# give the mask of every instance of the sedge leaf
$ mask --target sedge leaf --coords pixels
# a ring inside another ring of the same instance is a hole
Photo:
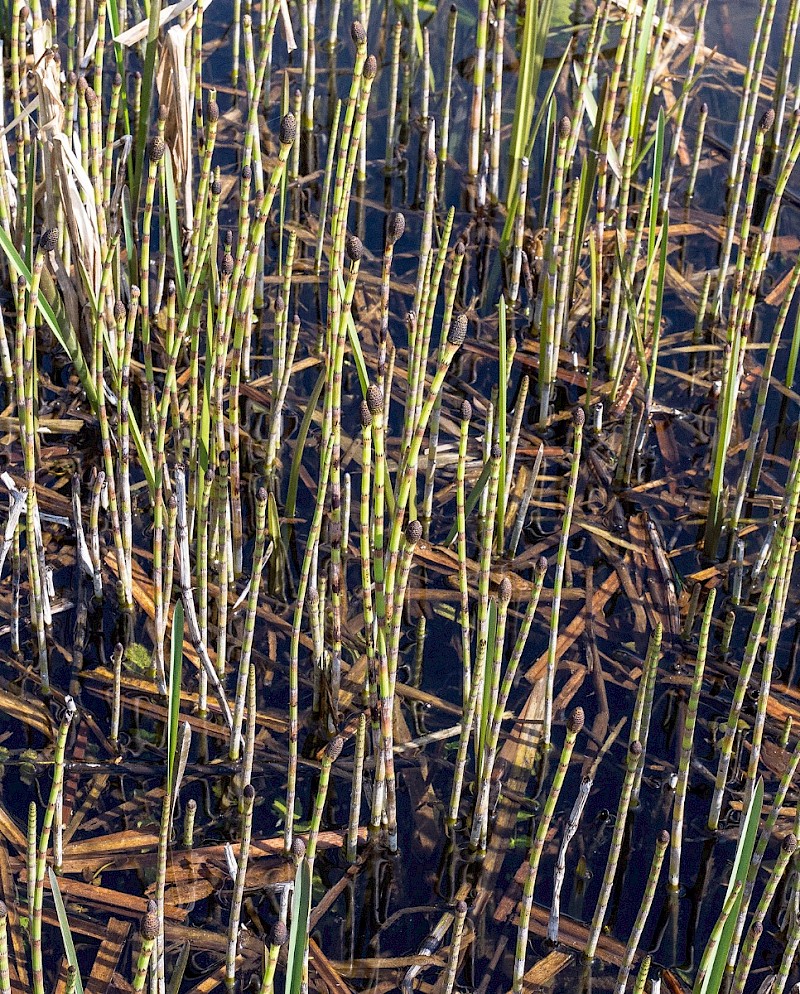
[[[756,838],[761,819],[764,791],[763,779],[759,779],[748,810],[742,819],[739,839],[723,907],[724,922],[718,942],[710,958],[707,969],[699,971],[692,994],[719,994],[740,908],[743,888],[755,846]],[[707,948],[703,961],[711,950]]]
[[[311,899],[311,874],[308,862],[304,857],[297,866],[292,904],[291,919],[287,959],[286,982],[285,994],[300,994],[302,985],[305,954],[308,938],[308,929]]]
[[[65,953],[69,966],[74,967],[75,973],[75,986],[76,994],[83,994],[83,987],[80,975],[76,953],[67,914],[56,875],[51,867],[48,867],[49,880],[65,949]]]

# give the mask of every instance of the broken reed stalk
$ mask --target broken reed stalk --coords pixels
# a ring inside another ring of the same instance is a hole
[[[558,854],[554,871],[553,890],[553,896],[548,924],[547,935],[548,941],[554,944],[558,942],[560,914],[560,901],[566,869],[566,856],[569,845],[578,829],[583,812],[593,784],[593,778],[591,773],[582,779],[576,800],[571,810],[565,827]]]
[[[112,654],[113,674],[113,684],[112,711],[109,737],[111,742],[115,744],[118,742],[121,710],[121,681],[122,661],[124,653],[124,649],[121,643],[117,643]]]

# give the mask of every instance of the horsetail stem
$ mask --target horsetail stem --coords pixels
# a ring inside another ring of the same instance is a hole
[[[187,850],[191,850],[193,845],[195,820],[197,808],[197,803],[194,798],[187,799],[184,815],[184,819],[182,835],[182,845]]]
[[[697,177],[703,149],[703,143],[709,110],[708,104],[704,101],[700,105],[697,128],[696,141],[695,148],[692,160],[688,182],[685,195],[685,203],[689,204],[694,197]]]
[[[456,481],[457,544],[458,556],[458,572],[460,599],[460,618],[462,665],[462,700],[466,703],[470,697],[471,683],[469,598],[467,574],[466,508],[465,488],[466,466],[469,432],[469,425],[472,415],[472,407],[468,400],[464,400],[461,405],[460,414],[460,429]]]
[[[233,990],[236,985],[236,960],[240,922],[241,907],[243,898],[252,831],[253,811],[255,796],[255,791],[252,784],[247,783],[242,792],[243,803],[241,837],[233,895],[230,912],[225,973],[226,989]]]
[[[512,991],[516,994],[522,991],[530,920],[537,874],[541,857],[552,818],[570,762],[576,739],[584,723],[584,711],[580,706],[573,710],[567,722],[565,739],[551,786],[541,813],[529,854],[522,894],[513,971],[513,980]]]
[[[716,596],[716,590],[712,588],[709,592],[704,611],[699,640],[694,673],[684,721],[672,819],[672,844],[669,867],[669,887],[676,889],[679,885],[683,830],[683,822],[695,728],[707,652],[709,635]]]
[[[152,954],[159,933],[159,922],[156,901],[148,901],[147,911],[140,924],[141,949],[136,960],[135,971],[132,986],[133,994],[140,994],[144,990],[146,977]]]
[[[479,0],[476,30],[475,57],[472,85],[472,97],[469,124],[469,134],[467,174],[470,179],[474,179],[478,173],[481,151],[481,139],[484,117],[484,97],[489,11],[489,0]]]
[[[27,873],[27,900],[29,920],[33,920],[37,876],[36,871],[37,845],[37,811],[35,802],[31,801],[28,808],[26,865]]]
[[[325,502],[333,450],[333,435],[328,437],[322,456],[317,500],[308,538],[300,577],[291,633],[289,678],[289,756],[287,776],[287,815],[284,836],[284,851],[288,854],[292,850],[293,832],[293,817],[295,805],[299,727],[298,701],[299,685],[298,662],[302,617],[315,546],[318,542]]]
[[[269,941],[268,947],[265,951],[266,962],[261,984],[259,990],[259,994],[274,994],[274,978],[280,949],[287,943],[289,936],[288,929],[283,921],[279,920],[273,926]]]
[[[326,802],[330,776],[331,767],[341,753],[343,746],[343,738],[339,736],[329,743],[323,753],[319,783],[315,800],[306,852],[309,867],[313,868],[313,865],[322,818]]]
[[[545,748],[549,747],[553,713],[554,688],[561,598],[571,524],[576,495],[578,475],[580,463],[585,415],[583,408],[575,408],[573,415],[574,432],[573,446],[562,527],[554,578],[553,601],[547,659],[547,687],[546,691],[543,742]]]
[[[451,2],[448,14],[448,25],[445,58],[444,78],[442,98],[442,121],[440,131],[440,137],[439,158],[441,166],[441,178],[443,183],[449,151],[450,122],[451,114],[453,71],[453,65],[456,39],[458,15],[456,4]]]
[[[607,909],[622,847],[622,840],[625,829],[633,786],[642,750],[641,744],[637,739],[629,744],[625,775],[621,789],[610,849],[601,886],[601,890],[594,914],[585,951],[586,959],[593,959]]]
[[[489,460],[490,473],[486,508],[483,514],[483,528],[480,538],[480,552],[478,582],[478,604],[476,630],[477,642],[472,682],[480,688],[481,699],[483,699],[486,677],[486,668],[488,656],[490,619],[490,600],[489,593],[494,530],[496,522],[496,509],[502,460],[502,453],[499,444],[493,443]],[[483,761],[483,734],[480,735],[478,755],[480,765]],[[481,720],[479,728],[486,728]]]
[[[248,669],[247,694],[247,723],[242,764],[242,782],[246,784],[251,782],[255,755],[256,732],[258,721],[256,684],[256,673],[254,665],[250,663]]]
[[[800,942],[800,914],[795,910],[791,915],[787,938],[773,988],[774,994],[783,994],[790,972],[794,964]]]
[[[52,784],[40,834],[36,857],[34,901],[30,924],[31,956],[33,972],[33,984],[34,994],[44,994],[44,981],[42,951],[42,916],[45,878],[47,865],[47,854],[55,813],[56,802],[63,785],[64,778],[66,741],[72,721],[76,713],[76,706],[72,698],[67,695],[63,714],[58,731],[55,746]]]
[[[458,970],[461,942],[469,906],[464,900],[460,900],[456,903],[452,937],[446,971],[443,984],[443,994],[452,994]]]
[[[623,961],[618,973],[615,988],[615,994],[624,994],[625,987],[630,970],[654,897],[665,853],[671,836],[667,830],[662,830],[657,839],[654,853],[645,887],[644,895],[628,940]]]
[[[736,960],[736,967],[731,988],[731,994],[742,994],[764,926],[765,919],[790,860],[797,849],[797,837],[791,832],[784,837],[778,857],[765,885],[761,898],[751,921],[750,928]]]
[[[489,713],[482,716],[482,724],[487,725],[487,733],[484,742],[485,753],[480,764],[480,776],[476,794],[476,801],[469,846],[474,850],[480,845],[482,851],[485,851],[487,830],[490,786],[498,747],[502,720],[505,708],[505,702],[500,700],[501,693],[500,678],[502,665],[508,607],[512,592],[511,582],[508,577],[504,577],[500,584],[497,598],[495,636],[493,651],[493,672],[491,676],[491,692],[489,696]]]
[[[772,601],[781,562],[784,545],[788,545],[794,528],[800,497],[800,438],[795,444],[790,467],[784,506],[785,514],[772,545],[767,571],[752,623],[731,705],[721,748],[716,780],[708,821],[709,830],[715,831],[718,826],[731,758],[734,738],[745,695],[766,621],[767,612]]]
[[[362,712],[359,716],[356,734],[356,742],[351,793],[350,813],[348,825],[346,848],[346,857],[349,863],[355,862],[357,855],[358,832],[359,828],[362,790],[363,772],[366,747],[366,715]]]
[[[267,500],[267,492],[262,486],[256,496],[255,541],[242,645],[241,649],[229,753],[231,759],[235,761],[239,758],[239,744],[244,713],[248,677],[255,630],[255,624],[262,573],[265,561]]]
[[[8,936],[7,928],[8,926],[8,915],[7,908],[4,902],[0,901],[0,994],[11,994],[11,989],[9,963]]]

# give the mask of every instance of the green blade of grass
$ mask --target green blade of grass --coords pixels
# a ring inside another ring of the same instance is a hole
[[[181,245],[180,230],[178,226],[177,197],[175,187],[171,153],[164,156],[168,216],[174,260],[174,267],[178,304],[182,308],[184,303],[186,290],[183,268],[183,255]]]
[[[285,509],[286,517],[290,519],[294,518],[296,514],[296,506],[299,481],[300,469],[309,431],[314,414],[326,380],[326,370],[322,369],[308,399],[304,415],[300,426],[290,469],[289,479]]]
[[[97,411],[97,394],[94,382],[77,339],[69,326],[60,322],[53,308],[42,292],[37,296],[37,308],[59,343],[71,361],[92,409]],[[131,411],[129,418],[129,426],[145,477],[152,495],[155,485],[155,471],[146,449],[137,420]],[[22,275],[30,286],[31,274],[5,230],[0,225],[0,245],[17,277]]]
[[[49,880],[65,949],[65,953],[69,966],[74,967],[75,973],[75,986],[77,994],[83,994],[83,987],[74,944],[64,903],[57,878],[52,868],[48,867]]]
[[[308,940],[308,929],[311,898],[311,872],[307,861],[304,857],[297,866],[292,904],[291,923],[288,945],[285,994],[300,994],[302,986],[305,952]]]
[[[665,136],[665,122],[663,110],[659,110],[656,132],[653,167],[653,179],[651,190],[650,222],[648,229],[648,264],[653,257],[657,232],[658,213],[661,196],[661,182]]]
[[[711,950],[707,947],[702,960],[708,959],[705,970],[700,970],[692,994],[719,994],[736,924],[744,883],[753,854],[758,830],[760,824],[764,792],[763,780],[759,779],[749,808],[743,818],[735,857],[726,893],[722,915],[728,910],[716,948]],[[738,896],[733,896],[738,887]]]
[[[209,464],[211,420],[211,393],[212,363],[208,358],[204,365],[201,412],[200,416],[198,464],[203,474],[207,471]],[[212,356],[213,328],[214,324],[210,296],[208,297],[206,311],[206,327],[207,355]]]
[[[349,310],[343,317],[346,322],[348,337],[350,343],[363,397],[366,399],[369,382],[367,368],[354,320]],[[346,290],[344,282],[340,274],[339,278],[339,291],[342,299],[344,299]]]
[[[630,134],[634,141],[634,148],[638,148],[641,135],[641,112],[643,103],[646,98],[644,83],[647,65],[647,59],[649,44],[652,33],[652,27],[656,4],[654,0],[648,0],[641,17],[640,25],[637,33],[638,43],[635,56],[634,73],[631,85],[632,93]]]
[[[140,109],[135,147],[137,151],[132,194],[132,204],[138,205],[140,189],[145,160],[147,135],[149,129],[152,95],[155,79],[156,60],[158,47],[158,37],[160,22],[161,4],[160,0],[154,0],[149,4],[148,21],[148,31],[141,91]]]
[[[573,240],[570,280],[570,294],[572,294],[584,241],[587,222],[597,175],[597,154],[593,154],[586,157],[582,165],[580,179],[578,209],[576,224],[576,235]]]
[[[669,212],[665,210],[660,236],[660,242],[659,265],[656,292],[655,306],[653,318],[653,341],[648,388],[648,407],[653,398],[660,339],[660,325],[663,307],[668,246]]]
[[[552,13],[552,0],[545,0],[542,4],[529,6],[524,21],[519,74],[510,148],[511,165],[506,196],[506,218],[501,238],[501,254],[507,253],[517,209],[520,161],[524,157],[531,158],[536,137],[567,58],[572,49],[567,45],[534,122],[533,111]]]
[[[487,461],[484,465],[483,469],[475,485],[469,495],[465,503],[465,519],[468,518],[478,501],[489,479],[491,471],[490,461]],[[454,524],[445,541],[446,546],[450,546],[455,539],[457,531],[457,524]]]
[[[493,693],[492,678],[495,661],[495,649],[497,622],[497,603],[493,598],[489,603],[486,659],[484,673],[483,695],[478,726],[478,755],[482,772],[492,714],[492,703]]]
[[[623,291],[625,298],[641,375],[643,383],[648,381],[648,371],[644,342],[638,318],[639,309],[628,279],[622,256],[619,237],[615,242],[616,255],[619,267]]]
[[[39,293],[37,300],[37,306],[43,318],[72,362],[79,379],[93,409],[97,407],[97,396],[95,386],[79,345],[71,329],[62,328],[55,312],[43,293]],[[4,228],[0,227],[0,245],[17,277],[22,275],[30,286],[31,280],[31,272],[14,245]]]

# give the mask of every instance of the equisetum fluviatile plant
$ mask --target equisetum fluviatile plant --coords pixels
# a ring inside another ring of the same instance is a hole
[[[411,994],[442,944],[437,991],[462,987],[491,903],[504,939],[488,973],[520,993],[570,916],[588,965],[604,959],[604,929],[620,940],[615,990],[658,991],[661,950],[639,961],[656,927],[690,890],[700,823],[731,878],[705,896],[702,948],[690,949],[695,994],[743,993],[767,963],[777,993],[792,982],[800,932],[795,875],[797,823],[782,827],[799,758],[790,704],[775,702],[794,677],[788,648],[800,483],[800,432],[785,439],[774,423],[791,423],[800,335],[794,311],[800,268],[791,236],[800,135],[794,61],[800,3],[760,0],[745,65],[725,82],[738,100],[723,147],[716,56],[705,40],[714,5],[599,0],[562,25],[557,3],[391,6],[237,1],[223,67],[208,61],[212,17],[201,3],[135,8],[112,0],[48,9],[11,3],[3,39],[0,191],[2,423],[8,505],[0,539],[4,713],[47,743],[41,793],[8,816],[16,897],[0,884],[0,994],[25,985],[38,994],[53,987],[46,929],[57,920],[65,944],[64,990],[84,987],[70,932],[83,892],[68,891],[72,838],[89,811],[75,791],[118,790],[140,740],[156,794],[143,915],[126,964],[132,990],[164,994],[189,984],[174,931],[179,848],[192,868],[218,827],[197,785],[211,777],[229,843],[213,977],[228,990],[307,991],[326,968],[359,979],[355,925],[348,955],[322,953],[319,920],[341,897],[351,926],[371,901],[367,962],[390,958],[375,937],[397,912],[390,875],[423,836],[439,860],[432,926],[418,957],[392,980]],[[587,846],[600,764],[615,777],[608,830]],[[263,853],[293,871],[274,890],[259,885]],[[626,934],[617,934],[619,890],[632,905]],[[70,469],[60,473],[51,442],[64,436]],[[696,237],[714,240],[713,260],[692,256]],[[624,876],[636,852],[644,869],[634,881]],[[654,771],[668,786],[652,807]],[[62,574],[75,565],[68,602]],[[679,458],[690,437],[691,473]]]

